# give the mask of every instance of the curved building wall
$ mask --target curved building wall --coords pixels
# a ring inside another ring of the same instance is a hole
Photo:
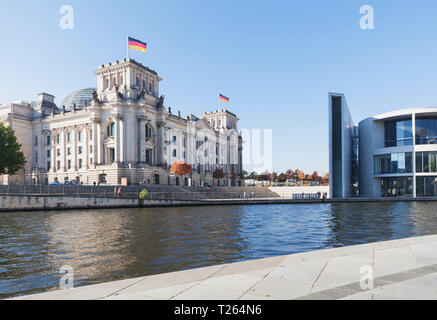
[[[418,108],[414,109],[400,110],[363,120],[359,124],[360,148],[360,195],[377,197],[400,196],[437,196],[437,108]]]

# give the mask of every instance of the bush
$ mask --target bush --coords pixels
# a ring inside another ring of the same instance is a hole
[[[139,196],[139,200],[145,201],[144,200],[147,196],[148,195],[148,191],[145,189],[144,189],[140,192]]]
[[[144,201],[148,194],[148,191],[145,189],[144,189],[140,192],[139,197],[139,204],[142,205],[144,204]]]

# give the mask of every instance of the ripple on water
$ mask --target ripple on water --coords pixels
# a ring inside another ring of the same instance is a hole
[[[60,274],[59,269],[66,264],[74,268],[76,286],[212,265],[303,252],[313,250],[437,233],[437,217],[434,203],[401,203],[363,203],[239,206],[166,208],[140,209],[121,209],[90,211],[40,212],[31,213],[23,212],[0,214],[0,298],[51,290],[59,285]]]

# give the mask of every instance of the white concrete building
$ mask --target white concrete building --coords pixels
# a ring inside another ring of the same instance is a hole
[[[329,98],[330,132],[330,185],[333,198],[341,198],[359,195],[365,197],[437,197],[437,108],[414,108],[395,111],[371,117],[361,121],[358,125],[354,125],[351,119],[344,95],[340,94],[330,93]]]
[[[205,113],[200,119],[193,115],[182,118],[180,112],[173,114],[170,108],[164,107],[164,97],[160,95],[159,84],[162,79],[156,72],[131,59],[127,59],[99,67],[95,74],[97,78],[97,89],[89,88],[76,91],[69,95],[59,107],[54,104],[54,96],[42,92],[37,102],[27,102],[21,101],[0,105],[0,122],[5,123],[14,130],[27,160],[26,168],[16,176],[0,176],[0,184],[47,184],[53,182],[77,181],[86,184],[140,184],[144,182],[159,184],[184,185],[198,185],[202,182],[213,184],[212,173],[216,168],[222,168],[226,175],[219,183],[223,185],[240,185],[239,176],[242,170],[242,140],[238,130],[238,119],[236,115],[226,110]],[[182,179],[170,176],[169,168],[177,160],[185,161],[193,166],[193,174]]]

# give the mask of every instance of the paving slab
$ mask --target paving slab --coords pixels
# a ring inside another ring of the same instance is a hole
[[[20,297],[16,299],[33,300],[69,299],[82,300],[94,299],[101,300],[219,300],[332,300],[337,299],[348,300],[424,299],[437,300],[437,235],[430,235],[340,248],[336,248],[263,259],[239,262],[189,270],[180,271],[112,282],[66,290],[57,290],[35,295]],[[362,287],[363,265],[373,268],[373,288]]]

